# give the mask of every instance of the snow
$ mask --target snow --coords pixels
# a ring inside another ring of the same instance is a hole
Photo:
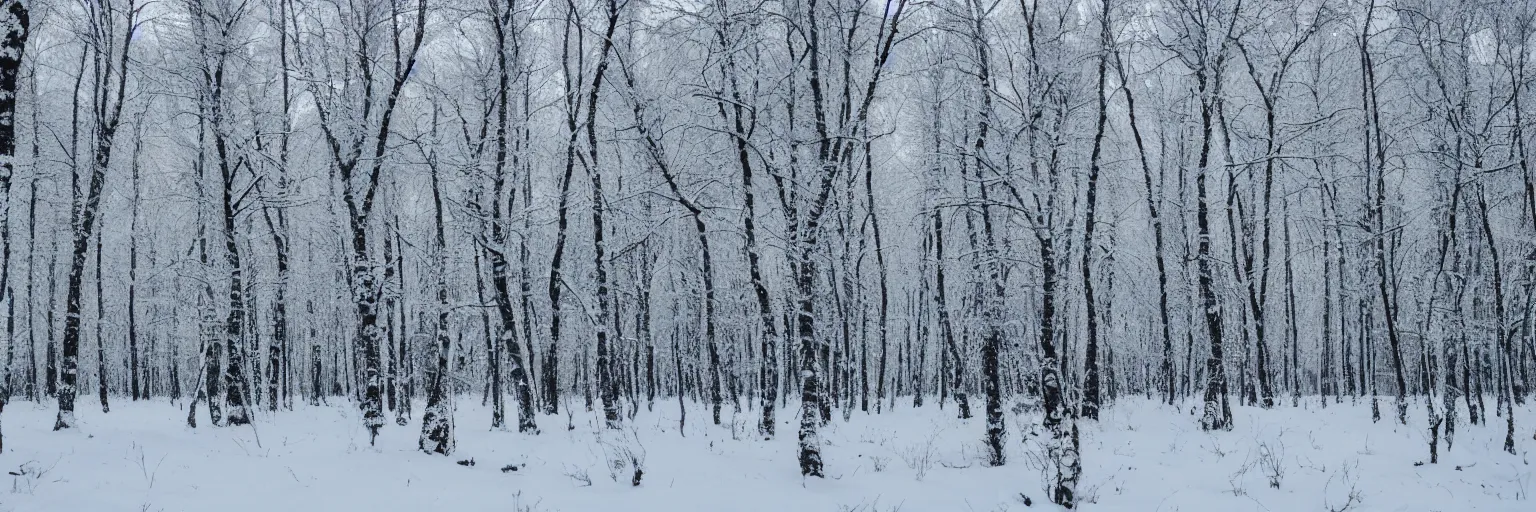
[[[322,510],[587,511],[999,511],[1054,510],[1045,500],[1040,439],[1036,416],[1009,416],[1008,464],[1002,467],[984,467],[983,418],[954,420],[952,407],[911,409],[909,399],[882,416],[855,413],[847,424],[838,417],[821,434],[828,479],[799,477],[792,415],[779,416],[781,436],[766,442],[755,437],[755,414],[725,415],[732,425],[708,426],[705,406],[690,410],[685,436],[677,434],[676,401],[657,401],[654,413],[643,410],[621,431],[601,431],[601,411],[587,413],[577,404],[574,430],[566,430],[568,416],[539,416],[540,435],[488,430],[489,414],[476,397],[461,397],[457,414],[458,451],[451,457],[426,455],[415,449],[420,419],[400,428],[389,422],[373,447],[354,407],[340,402],[277,413],[254,408],[255,425],[225,428],[185,428],[185,411],[164,401],[114,403],[110,415],[83,399],[78,406],[78,429],[53,433],[53,407],[16,401],[5,409],[5,452],[0,454],[0,470],[23,473],[0,482],[0,511],[293,511]],[[1536,511],[1534,469],[1530,466],[1532,405],[1517,409],[1517,456],[1502,453],[1503,424],[1468,426],[1462,411],[1453,449],[1442,448],[1440,464],[1427,464],[1427,435],[1420,403],[1408,426],[1370,420],[1369,401],[1318,408],[1315,397],[1299,409],[1234,407],[1235,430],[1208,434],[1198,429],[1198,404],[1189,401],[1175,408],[1132,397],[1105,408],[1102,422],[1082,421],[1082,511],[1339,511],[1355,495],[1350,511]],[[608,461],[628,452],[644,462],[644,483],[632,488],[627,467],[610,474]],[[1283,472],[1278,489],[1269,486],[1266,461],[1275,459]]]

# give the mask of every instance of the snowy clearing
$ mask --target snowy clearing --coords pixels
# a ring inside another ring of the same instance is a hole
[[[597,433],[601,416],[578,411],[575,430],[566,431],[567,417],[540,416],[543,434],[532,436],[483,428],[490,413],[473,398],[461,399],[458,452],[451,458],[425,455],[416,449],[419,422],[384,428],[376,447],[369,447],[353,406],[336,404],[259,417],[255,427],[186,429],[183,410],[161,401],[118,404],[109,416],[83,406],[78,431],[52,432],[53,408],[16,402],[6,409],[7,451],[0,454],[0,467],[12,472],[30,468],[0,489],[0,511],[261,511],[340,510],[581,511],[585,510],[668,511],[962,511],[1049,510],[1037,443],[1020,440],[1016,432],[1037,430],[1038,418],[1011,415],[1007,466],[993,468],[981,464],[981,418],[962,421],[930,404],[917,410],[904,403],[883,418],[855,412],[846,424],[839,416],[824,431],[828,479],[802,479],[796,469],[793,435],[766,442],[753,438],[749,415],[741,414],[735,428],[710,426],[706,408],[690,409],[685,437],[677,434],[676,402],[658,402],[653,413],[642,410],[626,430]],[[1428,453],[1421,408],[1406,428],[1386,419],[1372,425],[1368,402],[1317,409],[1315,399],[1298,409],[1236,408],[1233,432],[1202,433],[1189,404],[1174,409],[1133,397],[1108,408],[1101,423],[1083,422],[1084,469],[1081,510],[1110,511],[1410,511],[1529,511],[1536,505],[1529,495],[1536,487],[1528,455],[1536,443],[1522,435],[1516,457],[1501,452],[1503,428],[1461,425],[1453,448],[1442,453],[1441,464],[1416,466]],[[619,448],[634,445],[628,436],[638,436],[645,472],[643,484],[632,488],[627,468],[612,476],[605,461]],[[1278,466],[1279,489],[1268,483]],[[785,419],[780,432],[794,430]],[[456,463],[474,458],[474,467]]]

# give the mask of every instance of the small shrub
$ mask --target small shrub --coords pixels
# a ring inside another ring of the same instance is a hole
[[[1358,467],[1358,463],[1354,464],[1345,464],[1338,475],[1331,475],[1325,486],[1323,494],[1324,508],[1330,512],[1346,512],[1356,505],[1360,504],[1362,500],[1362,495],[1359,489],[1359,477],[1355,473]],[[1336,499],[1330,495],[1330,489],[1334,484],[1336,479],[1339,483],[1341,488],[1345,489],[1343,500]]]
[[[18,469],[8,472],[9,475],[13,477],[12,488],[12,493],[23,493],[32,494],[35,490],[37,486],[46,476],[52,468],[43,468],[40,464],[35,461],[29,461],[20,465]]]
[[[873,500],[868,502],[850,505],[846,504],[839,506],[838,512],[899,512],[901,508],[900,504],[888,507],[880,506],[878,497]]]
[[[1284,461],[1285,451],[1284,444],[1277,442],[1274,446],[1261,442],[1258,446],[1258,465],[1266,477],[1270,488],[1280,489],[1285,473]]]
[[[922,481],[937,462],[937,455],[934,445],[936,438],[936,434],[925,441],[910,445],[904,450],[900,454],[907,467],[912,470],[917,481]]]
[[[1249,471],[1255,467],[1256,463],[1251,460],[1245,460],[1239,467],[1239,469],[1229,476],[1229,491],[1235,496],[1245,496],[1247,492],[1244,486],[1244,480]]]
[[[536,500],[531,503],[526,502],[523,497],[522,491],[518,491],[512,495],[512,512],[539,512],[547,509],[540,508],[541,500]]]
[[[568,467],[564,474],[566,476],[571,479],[581,487],[590,487],[592,483],[591,479],[586,469],[577,467]]]

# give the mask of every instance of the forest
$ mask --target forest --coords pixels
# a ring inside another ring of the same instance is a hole
[[[1536,359],[1536,111],[1536,3],[1522,0],[0,0],[0,427],[1,511],[16,510],[423,510],[1029,510],[1519,510],[1532,506]]]

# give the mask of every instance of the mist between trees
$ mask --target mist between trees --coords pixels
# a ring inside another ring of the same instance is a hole
[[[238,425],[296,404],[353,404],[370,435],[392,422],[420,430],[422,451],[452,454],[456,421],[537,433],[540,416],[585,406],[617,429],[640,409],[707,403],[717,425],[723,409],[754,411],[761,437],[796,436],[802,475],[823,476],[819,428],[836,418],[928,404],[984,416],[987,462],[1003,466],[1009,410],[1037,414],[1053,466],[1053,502],[1071,506],[1078,477],[1079,426],[1123,395],[1200,399],[1203,429],[1231,429],[1233,406],[1284,407],[1366,399],[1380,421],[1406,422],[1410,400],[1428,410],[1431,456],[1464,425],[1504,421],[1506,451],[1514,452],[1515,408],[1532,392],[1536,187],[1526,146],[1536,5],[1526,1],[954,0],[541,0],[7,0],[0,3],[0,180],[6,397],[59,403],[56,430],[74,427],[74,407],[167,398],[185,407],[188,424]],[[480,395],[491,405],[491,418],[454,417],[452,401]],[[777,432],[780,417],[796,418],[794,432]]]

